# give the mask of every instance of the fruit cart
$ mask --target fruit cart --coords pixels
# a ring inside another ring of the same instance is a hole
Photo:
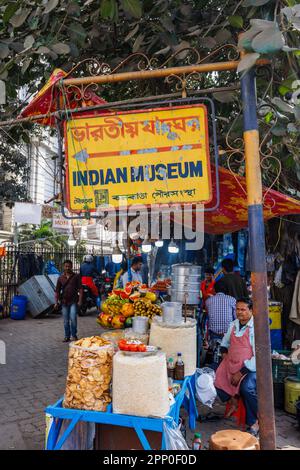
[[[197,410],[194,391],[195,382],[194,376],[186,377],[182,384],[181,390],[175,398],[175,403],[171,406],[170,411],[166,417],[160,418],[144,417],[125,415],[113,413],[111,403],[107,408],[107,412],[91,411],[77,409],[63,408],[63,398],[53,405],[47,407],[45,411],[47,415],[50,415],[53,419],[46,441],[46,450],[60,450],[73,431],[78,422],[98,423],[130,428],[134,430],[139,440],[142,449],[147,450],[152,450],[150,443],[145,434],[145,431],[152,431],[161,433],[161,450],[165,449],[164,427],[163,423],[174,420],[177,425],[179,424],[180,411],[181,406],[184,406],[189,415],[189,425],[192,430],[195,429],[197,414]],[[70,421],[67,427],[60,437],[62,425],[64,420]]]
[[[133,316],[146,316],[151,321],[154,316],[161,315],[161,308],[158,302],[158,297],[150,288],[136,281],[134,282],[128,283],[124,289],[115,289],[110,293],[108,297],[101,305],[101,311],[96,322],[105,328],[116,329],[127,327],[131,327]]]

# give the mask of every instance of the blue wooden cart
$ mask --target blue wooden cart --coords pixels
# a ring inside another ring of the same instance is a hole
[[[134,429],[144,450],[152,450],[149,442],[144,432],[145,430],[154,431],[162,433],[161,449],[165,450],[165,443],[163,422],[174,420],[178,425],[180,414],[180,409],[183,405],[189,416],[189,425],[190,429],[194,430],[196,425],[196,419],[198,415],[195,397],[195,376],[185,377],[185,381],[181,382],[182,387],[175,399],[175,403],[171,406],[169,414],[163,418],[140,417],[113,413],[111,404],[108,406],[106,412],[92,411],[64,408],[62,407],[63,398],[53,405],[46,408],[45,412],[54,418],[48,434],[46,446],[46,450],[60,450],[76,426],[80,421],[94,423],[108,424],[126,427]],[[60,435],[61,428],[64,420],[69,420],[69,423],[61,436]]]

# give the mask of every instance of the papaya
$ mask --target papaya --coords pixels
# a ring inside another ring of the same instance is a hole
[[[110,326],[111,318],[110,314],[102,312],[98,317],[99,322],[102,326],[107,328],[108,327]]]
[[[126,320],[124,316],[122,315],[116,315],[112,318],[111,325],[112,327],[116,329],[120,328],[124,328],[125,320]]]
[[[133,316],[134,314],[134,305],[131,303],[125,303],[122,308],[121,312],[123,316],[127,318]]]
[[[129,298],[131,301],[134,301],[140,298],[141,296],[142,295],[138,292],[134,292],[136,293],[131,294]]]

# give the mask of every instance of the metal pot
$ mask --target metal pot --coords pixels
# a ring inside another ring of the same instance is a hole
[[[178,302],[165,302],[161,304],[163,322],[166,323],[180,323],[182,320],[182,303]]]
[[[132,328],[134,333],[142,334],[146,334],[148,331],[149,325],[148,318],[146,317],[136,316],[138,317],[134,317],[132,323]]]
[[[201,275],[196,274],[186,275],[178,275],[173,274],[171,277],[172,281],[179,281],[183,283],[188,283],[186,282],[195,283],[200,283],[202,279]]]
[[[195,281],[196,277],[190,280],[187,278],[189,277],[181,276],[177,278],[172,278],[172,288],[175,289],[183,291],[198,290],[200,289],[200,281],[196,280]]]
[[[171,297],[171,301],[174,302],[180,302],[184,304],[186,301],[186,304],[191,305],[196,305],[199,303],[200,297],[199,288],[198,290],[182,291],[177,290],[172,288],[168,289],[168,292]]]
[[[172,265],[172,275],[175,276],[185,276],[196,275],[201,276],[202,269],[201,266],[193,265],[189,263],[185,263],[181,264],[178,264]]]

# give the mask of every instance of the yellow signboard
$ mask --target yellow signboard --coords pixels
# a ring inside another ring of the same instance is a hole
[[[108,114],[95,117],[87,117],[66,121],[65,132],[67,163],[67,193],[68,207],[71,211],[94,210],[111,206],[117,207],[125,202],[129,205],[136,204],[164,204],[206,202],[211,201],[211,183],[209,157],[209,143],[206,106],[201,105],[179,107]]]

